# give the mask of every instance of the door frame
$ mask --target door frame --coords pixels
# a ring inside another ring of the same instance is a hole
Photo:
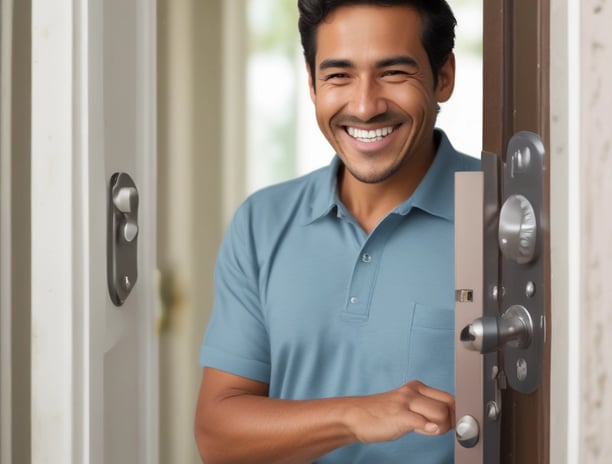
[[[505,160],[505,150],[510,138],[514,133],[525,130],[537,133],[543,141],[547,153],[550,153],[549,58],[550,43],[549,38],[550,0],[488,0],[483,2],[483,150],[495,154]],[[501,462],[505,464],[549,463],[550,363],[550,333],[551,323],[547,323],[542,382],[537,391],[530,395],[518,394],[506,388],[502,393],[501,440]],[[550,240],[548,227],[545,223],[544,249],[545,253],[545,280],[550,283]],[[545,211],[549,212],[550,158],[546,157],[545,177]],[[544,316],[547,321],[551,321],[550,304],[550,285],[546,285]]]
[[[601,196],[601,185],[591,190],[584,173],[595,160],[593,148],[605,153],[605,136],[593,128],[593,122],[607,114],[606,98],[610,98],[610,90],[602,90],[597,99],[593,99],[593,86],[586,85],[599,78],[594,69],[604,72],[603,58],[598,51],[605,49],[611,42],[597,37],[598,47],[593,47],[595,33],[610,16],[609,10],[600,11],[575,0],[486,0],[485,9],[485,58],[489,64],[485,80],[484,122],[490,127],[483,135],[485,149],[499,153],[512,131],[527,129],[541,131],[549,155],[547,168],[550,214],[549,292],[547,296],[547,353],[543,389],[531,399],[511,394],[506,396],[504,410],[511,409],[505,418],[505,430],[502,435],[504,451],[502,462],[547,463],[567,463],[590,462],[597,454],[605,460],[611,447],[605,433],[612,421],[603,411],[586,414],[582,403],[586,397],[596,398],[601,395],[600,386],[595,386],[594,378],[610,372],[609,365],[594,360],[596,353],[583,349],[598,330],[611,330],[601,321],[607,305],[594,306],[595,299],[584,282],[602,281],[608,273],[588,268],[585,220],[603,236],[611,225],[602,215],[589,216],[586,210],[604,211],[605,196]],[[513,81],[518,77],[512,59],[526,50],[531,64],[532,94],[529,98],[513,96]],[[531,26],[521,30],[522,41],[516,43],[513,25],[526,19]],[[527,123],[520,118],[525,107],[532,108]],[[587,431],[596,421],[598,428],[587,437]],[[611,297],[608,290],[598,295],[599,300]],[[540,71],[534,72],[533,63],[540,61]],[[539,423],[531,433],[514,433],[528,430]],[[504,48],[503,43],[512,44],[512,48]],[[584,67],[588,59],[591,67]],[[515,110],[518,118],[512,118]]]

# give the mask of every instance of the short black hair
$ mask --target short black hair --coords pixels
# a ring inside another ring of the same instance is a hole
[[[420,13],[423,23],[422,44],[428,56],[434,79],[434,84],[437,85],[439,71],[454,48],[456,20],[452,11],[446,0],[298,0],[299,18],[298,25],[305,58],[313,79],[315,75],[316,35],[319,24],[335,9],[342,6],[359,5],[390,6],[405,6],[413,8]]]

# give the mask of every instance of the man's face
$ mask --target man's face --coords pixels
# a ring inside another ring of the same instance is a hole
[[[452,55],[440,72],[436,89],[427,54],[421,43],[421,18],[418,12],[408,7],[383,7],[358,5],[342,7],[335,10],[319,25],[317,33],[317,50],[315,58],[315,76],[310,76],[311,96],[315,105],[317,120],[322,132],[338,154],[349,173],[359,181],[369,183],[381,182],[399,173],[409,174],[412,165],[419,163],[419,159],[433,154],[433,131],[436,115],[436,103],[447,100],[452,93],[454,82],[454,59]]]

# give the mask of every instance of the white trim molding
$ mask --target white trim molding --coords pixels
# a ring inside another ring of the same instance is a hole
[[[580,397],[579,399],[580,343],[581,339],[579,305],[581,288],[580,283],[580,167],[577,161],[578,155],[580,109],[579,102],[580,83],[578,50],[579,42],[579,14],[576,10],[576,2],[569,0],[551,0],[551,79],[550,83],[551,101],[551,190],[550,195],[551,217],[551,293],[552,297],[551,336],[551,378],[550,463],[578,463]]]
[[[74,2],[70,0],[51,2],[44,0],[32,0],[32,125],[31,170],[32,257],[32,462],[72,463],[73,429],[72,380],[74,376],[73,351],[73,319],[75,282],[71,279],[75,275],[72,259],[73,255],[74,229],[73,201],[75,194],[73,183],[73,92]]]

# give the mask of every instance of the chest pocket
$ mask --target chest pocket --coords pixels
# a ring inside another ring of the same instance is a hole
[[[442,309],[416,304],[411,329],[411,333],[409,345],[407,380],[418,380],[428,385],[454,394],[454,311],[449,309]]]

